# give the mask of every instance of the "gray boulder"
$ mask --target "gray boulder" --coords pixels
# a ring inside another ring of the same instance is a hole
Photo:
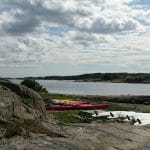
[[[40,120],[44,120],[46,117],[46,112],[43,100],[39,94],[31,89],[28,88],[22,85],[15,84],[8,81],[0,78],[0,121],[3,122],[8,122],[13,120],[17,120],[20,121],[26,119]]]

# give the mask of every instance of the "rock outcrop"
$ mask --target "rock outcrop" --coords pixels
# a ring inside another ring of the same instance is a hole
[[[25,86],[12,83],[6,80],[0,79],[0,121],[3,122],[8,122],[13,120],[17,120],[20,121],[24,119],[29,119],[44,120],[45,118],[46,112],[43,100],[42,99],[39,94],[34,91],[33,90],[26,87]]]
[[[79,124],[67,126],[62,126],[60,127],[57,125],[51,127],[51,130],[59,130],[56,132],[63,130],[63,131],[67,136],[67,138],[52,138],[45,135],[38,134],[34,135],[27,139],[25,139],[21,137],[13,137],[13,138],[3,142],[0,146],[1,150],[34,150],[150,150],[150,141],[149,143],[150,135],[150,127],[148,126],[146,127],[134,126],[126,124],[112,123],[105,124],[97,123],[93,123],[91,124]]]

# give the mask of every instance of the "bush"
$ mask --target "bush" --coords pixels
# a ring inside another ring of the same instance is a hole
[[[38,92],[43,92],[47,93],[49,92],[45,89],[47,88],[45,88],[36,81],[35,80],[30,78],[28,78],[24,79],[21,83],[21,84],[26,86]]]

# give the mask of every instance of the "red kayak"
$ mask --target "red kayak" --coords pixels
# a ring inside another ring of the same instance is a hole
[[[108,106],[108,104],[84,104],[76,106],[77,109],[100,109],[104,108]]]
[[[110,106],[107,104],[97,104],[83,103],[85,104],[81,103],[83,104],[79,103],[81,104],[75,104],[71,105],[73,104],[69,105],[46,105],[46,110],[81,110],[79,109],[83,110],[84,108],[84,110],[95,109],[100,109]]]

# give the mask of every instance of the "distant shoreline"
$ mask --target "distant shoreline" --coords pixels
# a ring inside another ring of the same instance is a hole
[[[59,81],[66,81],[81,82],[88,82],[103,83],[119,83],[134,84],[150,84],[150,81],[146,81],[145,83],[145,81],[141,82],[131,82],[117,81],[102,81],[88,80],[68,80],[64,79],[66,80],[60,79],[50,79],[40,78],[36,78],[32,77],[32,79],[37,80],[46,80],[50,81],[54,80]],[[5,78],[3,79],[12,80],[16,80],[14,79],[19,80],[23,80],[26,78]]]
[[[36,80],[63,80],[70,81],[72,80],[76,82],[101,82],[118,83],[128,83],[149,84],[150,82],[150,73],[92,73],[90,74],[73,75],[67,76],[55,76],[35,77],[28,77]],[[22,80],[27,77],[22,78],[17,78],[15,79],[20,79]],[[10,77],[9,79],[11,79]]]

